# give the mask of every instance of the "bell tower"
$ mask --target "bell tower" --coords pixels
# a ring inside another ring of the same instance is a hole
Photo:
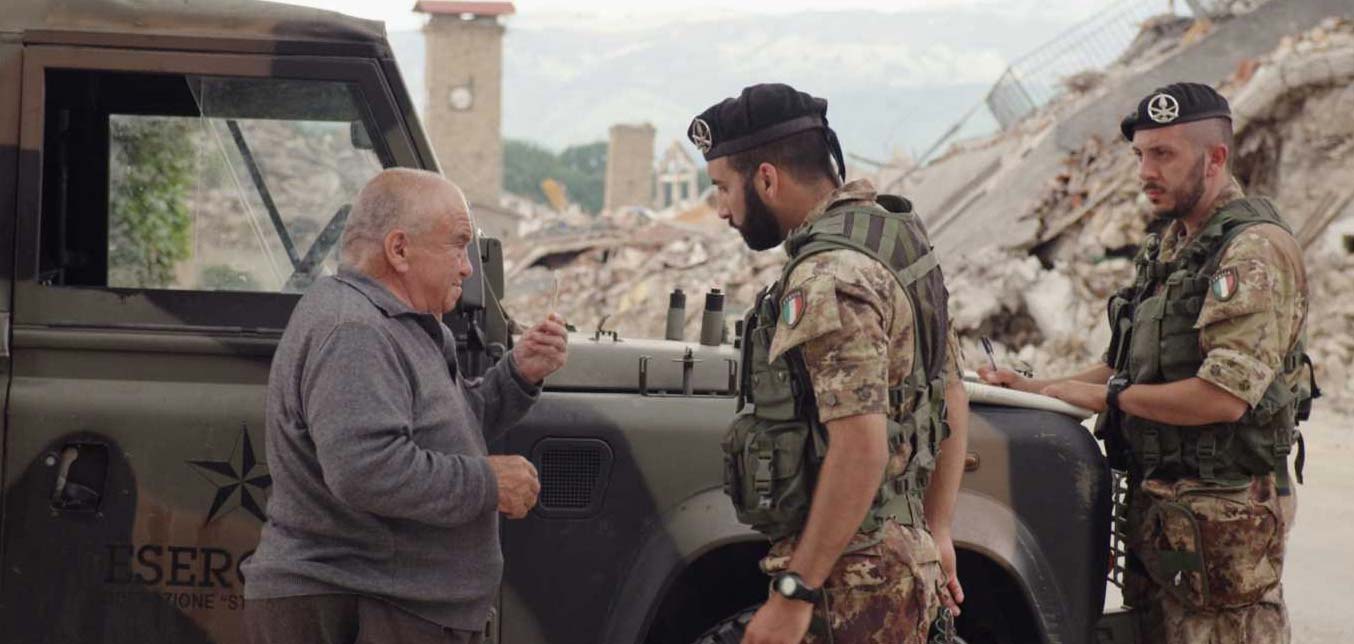
[[[501,134],[502,76],[502,40],[505,29],[499,18],[516,12],[511,2],[473,2],[418,0],[414,10],[431,16],[424,29],[426,103],[424,113],[431,142],[444,175],[462,188],[471,204],[497,208],[503,182],[503,148]]]

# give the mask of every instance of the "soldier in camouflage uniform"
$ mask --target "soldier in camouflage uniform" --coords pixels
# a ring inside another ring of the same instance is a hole
[[[1139,159],[1139,179],[1157,214],[1168,222],[1163,232],[1148,236],[1138,257],[1136,282],[1110,300],[1111,345],[1102,364],[1066,380],[1028,380],[1006,370],[980,372],[987,381],[1043,393],[1101,412],[1097,432],[1106,442],[1110,463],[1130,476],[1125,603],[1141,609],[1140,641],[1196,644],[1289,641],[1289,631],[1280,582],[1287,530],[1293,519],[1287,458],[1315,387],[1303,349],[1307,311],[1307,283],[1300,246],[1268,200],[1246,198],[1229,170],[1233,133],[1227,101],[1208,86],[1182,82],[1153,91],[1121,124]]]
[[[799,415],[826,429],[821,462],[810,460],[798,521],[757,525],[756,515],[776,512],[769,499],[759,508],[734,500],[740,517],[772,537],[773,547],[760,566],[773,580],[769,601],[752,618],[743,641],[754,644],[777,642],[894,643],[949,642],[962,593],[956,574],[949,525],[962,474],[968,409],[957,365],[958,345],[944,320],[944,285],[919,221],[902,198],[878,195],[865,179],[846,183],[839,145],[826,120],[826,102],[782,85],[757,85],[708,109],[692,122],[688,136],[705,155],[717,194],[718,213],[738,229],[753,250],[766,250],[784,242],[793,262],[782,278],[759,299],[765,330],[775,335],[759,352],[744,353],[745,383],[759,412],[770,407],[756,368],[792,361],[806,378],[793,392]],[[921,273],[940,303],[939,310],[920,308],[878,246],[892,244],[878,215],[891,211],[907,215],[892,256],[903,257],[902,244],[924,256]],[[850,236],[851,211],[859,211],[854,236],[875,248],[874,255],[835,246],[811,254],[806,245],[822,224],[847,213],[845,236]],[[895,421],[942,415],[940,399],[948,403],[949,438],[915,431],[910,441],[890,431]],[[935,406],[910,396],[928,366],[936,376]],[[934,338],[934,348],[918,352],[922,335]],[[920,471],[920,487],[899,482]],[[751,320],[745,333],[755,335]],[[780,462],[767,469],[780,472]]]

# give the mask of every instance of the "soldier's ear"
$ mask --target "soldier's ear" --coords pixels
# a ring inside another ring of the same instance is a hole
[[[1220,175],[1226,171],[1230,157],[1230,150],[1226,144],[1220,143],[1209,146],[1207,153],[1207,164],[1206,173],[1210,176]]]
[[[780,187],[780,183],[782,178],[777,167],[771,163],[763,162],[758,167],[752,178],[755,183],[755,188],[766,198],[774,198],[778,192]]]

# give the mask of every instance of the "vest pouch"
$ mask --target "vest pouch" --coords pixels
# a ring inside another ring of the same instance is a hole
[[[739,521],[775,539],[799,532],[806,519],[812,496],[811,468],[807,461],[814,456],[812,430],[807,422],[795,421],[780,422],[763,419],[754,414],[741,414],[731,425],[722,444],[725,460],[725,490],[732,500]]]
[[[755,407],[753,412],[760,418],[778,421],[788,421],[796,418],[796,404],[791,372],[786,356],[782,356],[773,363],[768,361],[769,350],[775,326],[755,328],[751,334],[752,340],[751,373],[750,377],[751,399]]]
[[[1188,292],[1178,299],[1164,301],[1161,325],[1161,343],[1158,353],[1159,367],[1162,379],[1168,382],[1193,377],[1203,360],[1199,342],[1199,331],[1195,328],[1202,306],[1204,297],[1202,293]],[[1196,280],[1184,280],[1187,284]]]
[[[1126,364],[1131,334],[1133,315],[1134,310],[1132,296],[1132,289],[1122,289],[1110,298],[1108,305],[1108,322],[1111,333],[1111,343],[1106,355],[1109,365],[1116,370],[1122,370]]]
[[[1165,300],[1162,295],[1155,295],[1144,300],[1138,305],[1131,333],[1129,352],[1129,372],[1133,383],[1151,383],[1160,381],[1160,360],[1161,324],[1164,310]]]
[[[1136,537],[1136,550],[1150,577],[1161,589],[1191,609],[1198,611],[1239,608],[1254,604],[1279,583],[1282,566],[1283,532],[1273,480],[1269,478],[1258,478],[1249,482],[1225,486],[1185,480],[1172,483],[1149,479],[1141,488],[1148,506]]]

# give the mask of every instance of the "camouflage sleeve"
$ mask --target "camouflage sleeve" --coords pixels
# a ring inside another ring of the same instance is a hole
[[[771,350],[773,358],[794,347],[800,346],[813,386],[820,418],[824,422],[862,414],[887,413],[888,351],[886,321],[891,315],[879,293],[852,271],[836,270],[829,257],[834,253],[824,253],[805,261],[789,278],[782,298],[781,315]]]
[[[1213,276],[1195,327],[1200,329],[1200,344],[1204,359],[1197,376],[1218,386],[1253,406],[1260,401],[1265,390],[1282,367],[1283,359],[1291,344],[1293,312],[1301,305],[1298,295],[1298,275],[1268,235],[1258,231],[1256,227],[1237,236],[1223,252],[1222,260]]]
[[[960,342],[952,323],[948,329],[946,342],[947,354],[944,370],[944,377],[945,381],[948,385],[956,380],[962,381],[964,358]]]

